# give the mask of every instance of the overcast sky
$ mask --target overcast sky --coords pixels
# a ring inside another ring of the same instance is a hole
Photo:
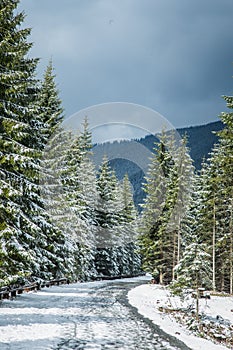
[[[176,127],[203,124],[217,120],[220,112],[226,110],[225,104],[220,95],[233,93],[233,0],[227,0],[38,0],[22,0],[19,8],[24,10],[27,16],[25,24],[33,28],[31,39],[34,43],[31,55],[42,58],[38,71],[40,77],[51,56],[54,62],[60,94],[67,116],[92,105],[114,101],[136,103],[158,111]]]

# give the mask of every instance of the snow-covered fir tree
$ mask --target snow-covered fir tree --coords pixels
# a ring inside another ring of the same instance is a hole
[[[72,267],[74,263],[73,254],[74,256],[73,245],[70,241],[70,237],[65,235],[65,232],[60,222],[63,212],[63,188],[58,175],[61,173],[61,168],[64,164],[65,153],[69,144],[70,139],[69,134],[64,131],[62,127],[62,122],[64,118],[63,114],[63,110],[57,87],[55,81],[55,77],[51,59],[45,72],[38,97],[37,102],[40,112],[40,118],[43,122],[42,136],[44,140],[43,156],[40,160],[41,169],[40,170],[40,194],[42,198],[45,211],[51,225],[50,229],[47,233],[48,246],[52,249],[55,254],[55,258],[56,274],[71,276],[73,269]]]
[[[173,265],[172,274],[172,281],[175,277],[174,267],[179,263],[179,261],[182,255],[183,237],[187,232],[189,223],[187,222],[189,210],[192,200],[194,177],[194,168],[192,164],[192,160],[189,154],[189,150],[187,147],[187,139],[185,135],[184,139],[179,140],[177,147],[174,149],[174,141],[172,141],[172,145],[168,148],[171,149],[176,150],[176,152],[173,151],[174,157],[174,166],[171,171],[171,174],[166,195],[167,199],[167,206],[170,210],[169,218],[166,229],[171,235],[173,242],[172,265]]]
[[[210,257],[206,250],[206,246],[202,243],[200,243],[199,238],[195,237],[192,243],[185,248],[183,255],[178,264],[176,265],[175,270],[177,277],[170,285],[170,289],[171,288],[175,294],[182,294],[183,291],[190,288],[195,290],[196,294],[196,316],[198,319],[199,311],[199,288],[205,288],[209,289],[211,285],[211,272]]]
[[[154,155],[151,162],[146,180],[145,189],[147,196],[143,205],[144,209],[142,216],[141,229],[142,235],[140,238],[141,251],[144,259],[144,268],[149,272],[161,283],[169,283],[174,277],[174,269],[181,256],[181,225],[190,201],[190,197],[193,168],[191,159],[186,146],[186,139],[182,140],[177,146],[173,134],[162,133],[160,139],[154,150]]]
[[[120,244],[120,236],[116,229],[119,224],[119,203],[117,193],[117,180],[115,174],[109,165],[107,157],[105,156],[99,170],[97,177],[97,189],[98,193],[97,214],[96,218],[97,222],[97,231],[96,242],[97,246],[96,263],[96,267],[99,274],[106,275],[119,275],[116,249]]]
[[[163,257],[162,253],[163,249],[163,238],[159,229],[161,225],[160,216],[163,210],[167,183],[166,180],[158,153],[164,153],[164,144],[161,142],[159,146],[155,145],[153,156],[149,165],[148,172],[144,186],[144,190],[146,194],[146,198],[142,206],[143,207],[143,211],[140,224],[140,231],[141,235],[139,239],[139,244],[141,248],[141,252],[143,259],[143,269],[146,271],[151,273],[154,278],[158,279],[160,283],[163,283]]]
[[[232,220],[232,205],[233,159],[232,161],[233,141],[232,135],[233,129],[233,113],[223,113],[220,117],[225,125],[225,128],[219,132],[220,139],[218,144],[214,146],[209,158],[203,165],[201,176],[203,189],[202,204],[200,210],[200,219],[199,224],[203,235],[203,239],[209,247],[209,253],[211,253],[213,274],[212,279],[212,288],[233,293],[233,243]],[[228,104],[228,108],[232,108],[232,97],[224,97]]]
[[[72,135],[68,133],[64,133],[68,138],[66,145],[57,158],[56,168],[57,183],[61,185],[61,189],[59,197],[59,202],[57,206],[57,214],[56,219],[59,226],[72,243],[72,246],[74,250],[73,255],[75,258],[75,262],[73,266],[73,271],[80,280],[84,280],[92,278],[96,275],[94,263],[95,248],[96,214],[97,193],[96,184],[96,175],[95,168],[90,158],[91,154],[91,133],[89,132],[87,119],[83,124],[83,130],[77,135]]]
[[[133,192],[131,184],[129,180],[128,174],[125,174],[121,186],[119,187],[120,195],[120,202],[121,206],[120,211],[120,223],[119,227],[121,239],[121,244],[118,249],[119,261],[119,265],[120,275],[129,275],[133,276],[139,274],[141,271],[141,257],[138,251],[139,247],[137,246],[138,224],[137,211],[134,204],[133,197]]]
[[[80,135],[80,150],[86,155],[92,155],[92,146],[93,148],[92,139],[92,134],[89,127],[88,117],[86,115],[82,124],[82,129]]]
[[[224,200],[226,209],[225,213],[222,217],[222,221],[224,226],[224,233],[226,246],[229,254],[225,261],[227,266],[226,273],[226,282],[229,286],[229,291],[232,295],[233,291],[233,185],[232,187],[233,181],[233,112],[231,111],[233,108],[233,96],[224,96],[227,106],[230,110],[230,112],[225,112],[220,115],[220,118],[224,124],[224,129],[220,132],[218,134],[220,138],[220,142],[221,156],[219,160],[219,165],[222,171],[222,184],[223,188],[222,192],[222,196]]]
[[[97,207],[97,242],[96,267],[99,275],[112,276],[131,276],[136,275],[141,272],[141,261],[139,253],[136,250],[137,218],[137,213],[133,201],[133,196],[131,186],[127,175],[126,174],[121,184],[117,179],[109,165],[107,157],[104,157],[97,179],[98,200]]]
[[[220,252],[222,229],[221,224],[221,220],[219,220],[223,214],[224,210],[224,203],[222,202],[221,189],[221,169],[219,168],[217,160],[219,151],[219,147],[216,145],[208,162],[203,162],[199,180],[200,185],[199,190],[199,210],[197,220],[197,225],[201,241],[206,244],[208,253],[210,254],[212,263],[212,289],[216,291],[216,275],[217,267],[220,268],[217,279],[222,280],[221,273],[223,270],[223,266],[221,266],[221,260],[219,260],[221,254]]]
[[[54,70],[52,60],[50,60],[43,77],[37,102],[40,109],[40,118],[43,122],[44,126],[44,136],[46,140],[53,135],[57,131],[58,125],[60,125],[64,119],[63,109],[61,100],[59,97],[59,92],[55,81],[56,75],[54,74]]]
[[[38,181],[40,152],[43,147],[41,132],[43,124],[39,116],[39,109],[36,103],[39,90],[37,81],[34,77],[38,59],[28,58],[28,53],[32,45],[26,41],[31,29],[21,29],[21,25],[24,19],[24,13],[14,13],[19,1],[7,0],[0,3],[1,37],[0,53],[1,61],[0,117],[1,167],[1,236],[0,240],[1,250],[2,278],[6,278],[12,275],[50,275],[55,266],[53,260],[54,255],[48,248],[46,230],[50,230],[50,225],[45,218],[39,192]]]

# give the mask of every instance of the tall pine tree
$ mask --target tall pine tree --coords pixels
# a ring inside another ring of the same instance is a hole
[[[54,74],[54,70],[52,60],[50,60],[43,77],[37,102],[40,109],[40,118],[43,122],[45,142],[46,142],[48,138],[54,135],[58,130],[59,125],[61,124],[64,119],[63,111],[64,112],[61,102],[61,100],[59,97],[59,92],[55,81],[56,75]]]
[[[192,173],[193,171],[192,162],[187,150],[185,138],[178,146],[173,135],[169,133],[162,133],[160,137],[160,141],[156,146],[154,150],[154,156],[151,162],[148,175],[146,179],[145,191],[147,196],[143,205],[144,209],[142,215],[140,244],[144,262],[144,268],[149,272],[161,283],[167,283],[174,279],[174,269],[181,256],[181,244],[182,240],[181,233],[181,225],[185,215],[190,197],[190,187],[192,180]]]
[[[0,240],[1,248],[1,254],[2,278],[6,277],[12,274],[26,274],[32,271],[39,272],[39,265],[35,249],[35,241],[40,238],[37,234],[40,230],[36,208],[39,201],[36,183],[38,165],[37,162],[38,152],[41,148],[40,137],[41,123],[37,116],[39,111],[35,107],[35,102],[38,92],[38,85],[34,75],[38,60],[26,57],[32,45],[26,41],[31,29],[21,29],[20,27],[24,19],[24,13],[14,14],[19,1],[15,0],[5,0],[0,2],[0,20],[1,24],[0,43],[0,143],[1,151],[0,155],[1,207],[1,236]]]

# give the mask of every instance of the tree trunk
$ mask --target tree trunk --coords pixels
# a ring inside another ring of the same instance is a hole
[[[178,220],[177,235],[175,230],[175,233],[174,231],[173,246],[173,263],[172,280],[176,279],[175,278],[175,274],[174,269],[177,263],[178,264],[180,260],[180,249],[181,244],[180,227],[180,216]],[[177,243],[176,245],[176,241],[177,239]]]
[[[214,292],[216,289],[216,266],[215,262],[216,256],[215,258],[216,253],[215,249],[216,243],[216,210],[215,203],[215,199],[214,197],[213,210],[213,224],[212,241],[212,288]]]
[[[196,320],[199,321],[199,294],[198,283],[197,281],[196,292]]]
[[[180,228],[180,218],[179,216],[178,227],[178,231],[177,246],[177,264],[179,263],[180,259],[180,252],[181,248],[180,250],[181,245],[181,241]]]
[[[225,277],[225,268],[222,268],[221,271],[221,292],[224,292],[225,286],[224,275]]]
[[[161,268],[159,275],[159,282],[162,286],[163,284],[163,273]]]
[[[172,276],[172,280],[175,280],[175,269],[174,271],[176,264],[176,231],[174,231],[173,240],[173,261]]]
[[[230,208],[230,221],[229,225],[230,243],[230,294],[232,294],[233,292],[233,227],[232,223],[233,209],[233,199],[231,199]]]

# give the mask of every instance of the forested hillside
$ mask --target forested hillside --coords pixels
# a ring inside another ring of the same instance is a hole
[[[138,165],[140,162],[138,157],[144,156],[140,153],[134,155],[135,163],[127,159],[117,158],[117,154],[124,154],[126,158],[134,143],[138,142],[149,149],[152,153],[155,144],[158,140],[155,136],[149,135],[138,140],[114,142],[112,143],[108,142],[100,145],[95,145],[94,149],[94,153],[107,154],[110,160],[111,167],[115,170],[117,176],[120,180],[127,172],[134,189],[134,198],[135,204],[140,211],[140,206],[139,204],[143,202],[143,198],[145,198],[145,194],[142,188],[142,183],[143,185],[145,175]],[[217,121],[204,125],[190,127],[179,129],[177,131],[181,137],[187,135],[187,145],[196,170],[200,170],[203,159],[208,157],[209,153],[218,139],[216,132],[222,129],[223,125],[221,121]]]

